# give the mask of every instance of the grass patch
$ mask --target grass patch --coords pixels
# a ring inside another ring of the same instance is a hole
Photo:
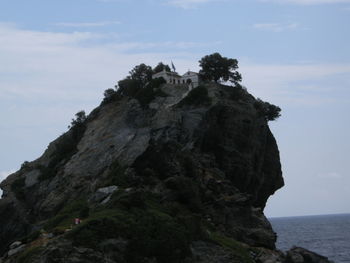
[[[31,248],[27,248],[24,252],[19,255],[16,261],[18,263],[29,263],[33,262],[33,257],[34,257],[39,254],[43,251],[43,248],[41,247],[29,247]]]
[[[237,258],[241,263],[253,263],[255,262],[252,258],[250,254],[250,250],[239,242],[233,239],[220,234],[216,232],[214,232],[210,234],[210,239],[216,243],[230,250]]]
[[[124,211],[120,209],[108,209],[96,212],[87,220],[67,234],[67,237],[72,240],[75,246],[82,246],[96,248],[104,239],[121,237],[129,240],[125,253],[127,262],[141,262],[145,258],[156,258],[158,262],[179,262],[190,254],[190,236],[187,229],[173,218],[167,214],[158,210],[150,209],[133,208],[129,211]]]
[[[105,206],[101,206],[90,213],[90,216],[81,225],[77,226],[71,231],[66,234],[66,237],[72,241],[74,246],[90,247],[96,249],[103,240],[113,238],[122,238],[129,241],[124,255],[128,263],[144,262],[144,258],[154,258],[159,262],[180,262],[185,258],[191,255],[190,245],[192,241],[200,238],[203,233],[200,222],[200,217],[195,216],[188,211],[185,206],[179,205],[175,214],[171,206],[160,201],[160,196],[147,192],[140,191],[127,193],[123,191],[119,191],[114,193],[110,202]]]
[[[49,232],[54,231],[52,232],[57,232],[62,233],[65,229],[69,228],[73,224],[74,218],[78,217],[80,218],[84,218],[88,216],[89,214],[88,209],[89,211],[86,201],[82,200],[78,200],[72,202],[68,204],[62,209],[60,211],[58,214],[47,221],[44,226],[44,229]]]

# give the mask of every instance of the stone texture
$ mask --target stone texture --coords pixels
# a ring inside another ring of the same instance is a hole
[[[105,200],[112,194],[117,190],[118,190],[118,186],[113,185],[111,186],[105,187],[97,189],[96,193],[91,197],[91,200],[95,202],[100,202]]]
[[[268,197],[284,185],[282,175],[278,147],[265,118],[254,106],[256,100],[250,94],[234,88],[208,83],[207,88],[212,101],[211,105],[187,105],[179,106],[179,102],[188,94],[188,88],[181,85],[177,87],[165,85],[161,88],[170,96],[157,98],[147,107],[142,107],[135,99],[124,97],[95,109],[88,118],[85,131],[74,152],[57,164],[53,175],[42,180],[40,174],[48,168],[64,139],[63,135],[50,144],[42,156],[6,179],[0,186],[4,191],[4,198],[0,200],[0,253],[6,252],[11,242],[25,236],[42,227],[43,222],[55,216],[65,204],[85,198],[92,208],[100,207],[109,202],[115,191],[123,186],[110,181],[119,178],[110,178],[113,165],[117,162],[124,170],[123,174],[133,183],[124,187],[124,193],[129,196],[136,196],[145,191],[155,194],[165,202],[186,202],[198,217],[203,218],[220,233],[244,243],[247,247],[251,246],[265,248],[265,258],[252,255],[256,262],[284,262],[284,256],[275,251],[276,236],[263,211]],[[121,238],[107,238],[96,248],[91,248],[75,246],[63,236],[52,237],[45,248],[33,258],[32,262],[127,262],[124,253],[129,241]],[[206,240],[200,240],[192,244],[192,256],[182,262],[239,262],[232,251],[218,244],[211,243]],[[305,251],[293,250],[285,257],[293,263],[302,256],[304,260],[310,256]],[[24,185],[19,190],[21,195],[16,194],[10,186],[17,180],[24,178]],[[144,259],[144,262],[156,262],[151,256]],[[233,99],[234,93],[239,91],[241,95],[238,99]],[[10,257],[6,262],[14,262]],[[113,176],[121,176],[114,172]]]
[[[12,243],[9,247],[10,249],[14,249],[20,246],[21,244],[22,246],[22,242],[20,241],[16,241]]]
[[[9,250],[7,254],[8,256],[9,257],[10,257],[22,251],[26,248],[26,245],[22,244],[24,245],[21,245],[15,248]]]
[[[26,187],[30,187],[38,183],[38,179],[40,175],[40,170],[33,170],[31,171],[27,173],[26,172],[25,179],[25,185]]]
[[[287,252],[286,259],[285,263],[331,263],[331,261],[329,261],[327,257],[322,256],[310,251],[303,248],[297,247],[293,247],[292,249]]]

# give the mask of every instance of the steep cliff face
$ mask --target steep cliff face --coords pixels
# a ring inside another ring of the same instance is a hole
[[[12,263],[19,259],[23,262],[257,262],[269,249],[271,258],[275,246],[276,236],[263,213],[268,197],[283,185],[283,181],[277,144],[268,126],[265,114],[254,97],[241,88],[207,84],[189,93],[186,86],[162,85],[162,94],[146,105],[131,97],[121,96],[95,109],[83,124],[72,129],[50,144],[44,154],[38,159],[25,165],[0,184],[4,192],[0,205],[0,253],[6,252],[13,241],[21,239],[25,250],[5,260]],[[75,217],[83,218],[83,223],[75,227],[71,226]]]

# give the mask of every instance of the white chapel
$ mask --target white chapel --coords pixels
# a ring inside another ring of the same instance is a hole
[[[153,75],[152,74],[152,79],[161,78],[165,78],[163,79],[167,82],[166,83],[175,85],[178,84],[187,84],[190,88],[191,89],[199,86],[199,74],[195,72],[191,71],[187,71],[186,73],[181,76],[176,72],[175,71],[169,72],[164,69],[163,70],[163,71],[157,73]]]

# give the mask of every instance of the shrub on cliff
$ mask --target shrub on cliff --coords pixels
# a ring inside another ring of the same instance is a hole
[[[141,105],[141,106],[145,107],[153,100],[157,97],[164,97],[168,95],[159,88],[163,84],[167,82],[162,78],[153,79],[149,81],[145,85],[141,85],[137,80],[134,80],[129,77],[125,79],[118,82],[118,90],[117,92],[119,95],[131,97],[137,99]]]
[[[254,106],[258,112],[261,116],[264,116],[267,121],[271,121],[275,120],[281,116],[280,111],[281,113],[281,108],[275,105],[265,102],[258,98],[254,104]]]
[[[172,71],[171,70],[169,66],[165,64],[164,64],[161,62],[159,62],[157,66],[153,69],[153,73],[156,74],[154,73],[162,72],[164,70],[168,72]]]
[[[152,77],[153,71],[151,67],[146,65],[142,63],[142,64],[139,65],[134,67],[129,73],[130,75],[128,76],[124,79],[119,81],[117,86],[115,86],[119,89],[117,90],[117,94],[121,95],[134,97],[138,91],[146,86],[146,84],[152,80]]]
[[[117,92],[119,94],[123,96],[128,96],[133,97],[141,88],[139,84],[136,80],[134,80],[129,77],[119,81],[117,87],[118,87]]]
[[[109,103],[118,99],[118,94],[115,89],[110,89],[112,88],[105,90],[104,93],[104,97],[102,103],[102,105],[105,104]]]
[[[142,63],[142,64],[139,65],[134,67],[129,73],[130,73],[130,78],[138,82],[140,86],[145,86],[148,82],[152,80],[152,77],[153,71],[151,67]]]
[[[144,88],[139,90],[135,95],[135,97],[144,108],[147,105],[157,97],[165,97],[168,95],[159,88],[162,84],[166,83],[164,79],[162,78],[158,78],[156,79],[152,79]]]
[[[51,155],[49,164],[46,166],[39,166],[38,168],[41,172],[39,179],[41,181],[51,178],[56,174],[60,166],[68,160],[77,150],[77,146],[79,142],[83,136],[86,129],[86,122],[87,118],[84,110],[79,112],[75,114],[75,118],[72,119],[71,123],[68,127],[70,130],[64,134],[59,137],[56,141],[55,146],[55,151]]]

